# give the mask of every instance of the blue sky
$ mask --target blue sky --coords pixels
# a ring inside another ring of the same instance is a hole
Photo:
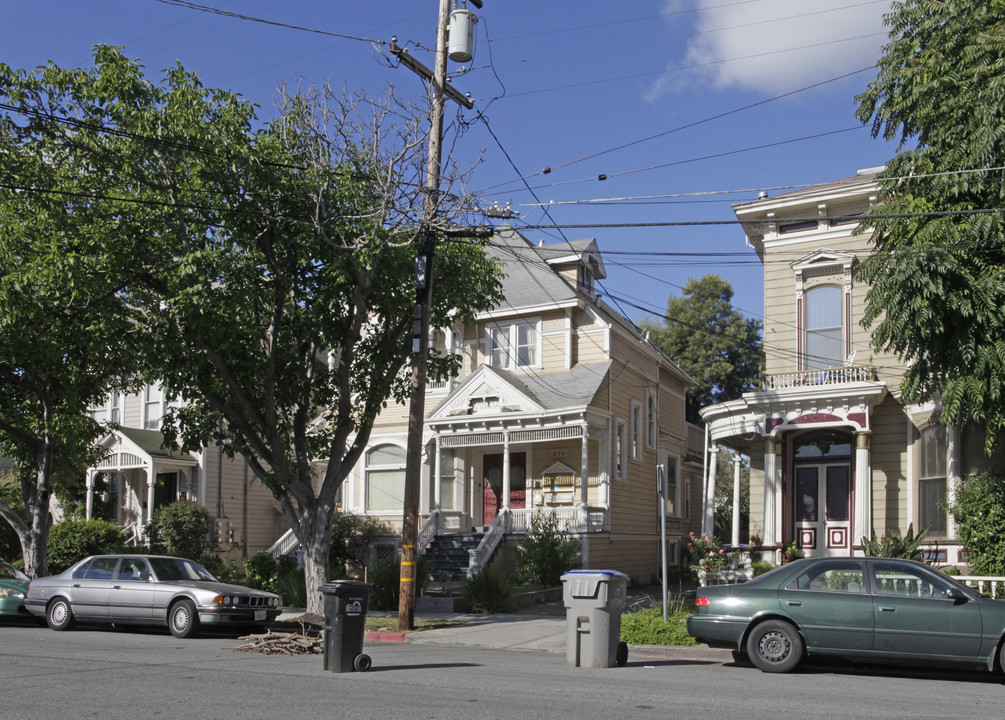
[[[454,86],[474,98],[474,111],[448,107],[445,145],[463,168],[478,162],[469,184],[487,203],[510,203],[519,213],[515,226],[698,223],[690,226],[522,230],[535,243],[597,237],[609,273],[601,291],[631,319],[663,312],[668,295],[677,295],[689,278],[713,272],[729,280],[737,292],[733,303],[751,317],[762,313],[762,269],[738,226],[701,223],[736,219],[729,205],[786,188],[834,180],[885,163],[897,147],[874,139],[854,117],[855,98],[875,76],[875,65],[887,36],[882,21],[891,0],[552,0],[486,0],[478,15],[475,57],[463,73],[455,62],[449,66]],[[88,66],[94,43],[119,44],[155,78],[176,61],[199,73],[207,86],[230,89],[260,105],[259,117],[272,117],[278,82],[322,82],[379,95],[392,83],[397,94],[419,101],[424,89],[405,67],[394,68],[386,44],[394,37],[431,68],[438,0],[385,0],[381,2],[296,0],[201,0],[201,5],[319,31],[315,32],[227,17],[156,0],[36,0],[6,4],[0,61],[28,69],[50,61],[65,66]],[[379,42],[335,37],[333,32]]]

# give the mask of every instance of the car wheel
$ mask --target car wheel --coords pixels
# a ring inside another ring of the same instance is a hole
[[[177,602],[171,607],[168,617],[168,623],[171,634],[178,638],[187,638],[195,636],[198,632],[199,628],[199,619],[194,605],[190,600],[182,599]]]
[[[750,633],[747,643],[747,655],[753,664],[764,672],[782,673],[791,671],[796,668],[802,660],[804,645],[800,634],[791,624],[781,621],[771,620],[759,624]]]
[[[59,631],[68,630],[73,627],[75,621],[69,601],[62,597],[56,597],[48,604],[46,616],[46,623],[51,629]]]

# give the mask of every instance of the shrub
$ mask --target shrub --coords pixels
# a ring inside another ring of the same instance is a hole
[[[333,527],[329,558],[330,578],[340,578],[351,576],[356,577],[360,576],[367,562],[371,545],[382,535],[386,534],[390,531],[385,524],[373,517],[345,512],[334,512],[333,517]]]
[[[956,490],[955,502],[948,509],[957,526],[958,537],[968,553],[968,564],[975,575],[997,576],[1005,575],[1005,478],[987,473],[963,478]]]
[[[197,560],[202,558],[215,548],[215,538],[210,534],[212,523],[208,510],[198,503],[190,500],[180,500],[154,511],[153,522],[156,536],[170,554]]]
[[[766,573],[775,568],[776,566],[769,562],[761,560],[752,563],[753,573],[755,577]]]
[[[661,645],[692,646],[698,643],[687,633],[686,619],[693,612],[683,604],[678,604],[668,608],[668,619],[664,622],[662,607],[651,607],[624,614],[621,619],[621,640],[629,644],[642,645]]]
[[[898,529],[891,530],[878,541],[874,532],[870,538],[862,537],[862,544],[864,555],[871,557],[898,558],[916,560],[921,560],[923,556],[921,545],[928,531],[923,529],[918,535],[914,534],[913,523],[908,528],[907,533],[902,535]]]
[[[517,548],[518,576],[523,581],[549,586],[560,585],[562,575],[577,565],[578,549],[570,540],[567,533],[560,529],[557,516],[551,513],[536,513],[531,516],[530,523],[525,537]]]
[[[240,566],[233,560],[229,557],[214,553],[210,553],[200,558],[200,564],[218,579],[223,582],[234,583],[243,581],[243,574]]]
[[[305,574],[303,568],[299,567],[296,560],[289,556],[283,556],[278,560],[277,583],[276,591],[282,598],[283,605],[294,607],[307,607],[307,591]]]
[[[513,610],[515,603],[515,596],[512,582],[506,574],[486,568],[483,569],[465,581],[461,588],[461,595],[470,606],[473,612],[486,614]]]
[[[89,555],[101,554],[117,552],[123,547],[125,540],[121,530],[113,523],[101,519],[81,520],[67,520],[51,528],[48,545],[48,559],[49,571],[53,573],[60,572]]]
[[[245,583],[250,587],[271,592],[275,592],[278,586],[278,564],[271,554],[263,550],[243,560],[245,575]]]
[[[377,610],[397,610],[399,606],[400,580],[400,559],[389,559],[376,562],[370,567],[368,577],[369,583],[373,586],[369,600],[370,608]],[[421,594],[426,582],[427,565],[425,555],[419,555],[416,562],[415,589],[416,597]]]
[[[734,561],[739,559],[740,553],[733,551],[726,551],[714,536],[710,536],[706,533],[697,536],[691,531],[687,548],[689,560],[689,568],[695,580],[704,585],[716,584],[718,580],[717,572],[730,566]]]

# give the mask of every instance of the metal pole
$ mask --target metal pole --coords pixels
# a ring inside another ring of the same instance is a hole
[[[661,550],[661,562],[663,619],[666,623],[668,616],[667,544],[666,529],[666,499],[665,476],[665,466],[661,464],[657,466],[658,495],[661,536],[660,544]]]
[[[440,0],[435,61],[431,100],[429,153],[425,186],[424,229],[422,255],[425,259],[424,286],[418,288],[413,343],[417,335],[417,347],[413,347],[413,358],[410,405],[406,457],[399,604],[399,630],[414,630],[414,615],[418,528],[418,511],[421,471],[428,336],[433,285],[433,265],[435,238],[432,225],[437,215],[440,183],[442,134],[447,61],[447,26],[449,18],[449,0]]]

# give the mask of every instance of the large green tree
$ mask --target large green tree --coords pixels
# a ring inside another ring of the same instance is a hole
[[[126,285],[123,272],[109,261],[106,249],[115,237],[115,222],[93,198],[109,189],[110,178],[93,174],[93,166],[65,142],[69,125],[51,121],[66,112],[64,93],[48,93],[43,105],[26,75],[0,65],[0,94],[10,110],[0,116],[0,156],[4,157],[0,189],[0,452],[19,468],[20,499],[17,503],[0,502],[0,515],[19,537],[27,574],[34,576],[47,573],[46,549],[50,522],[50,499],[60,483],[82,483],[84,470],[94,459],[93,442],[103,430],[88,414],[88,407],[104,399],[120,377],[128,377],[136,355],[130,350],[133,333],[118,292]],[[17,112],[22,104],[34,106],[35,112]]]
[[[755,386],[763,360],[761,345],[761,322],[744,316],[731,304],[734,292],[729,282],[714,274],[688,280],[680,297],[670,296],[662,323],[646,319],[640,322],[641,330],[649,333],[650,341],[694,379],[698,384],[687,392],[687,415],[689,421],[701,423],[698,412],[702,407],[738,397]]]
[[[131,270],[132,283],[120,292],[132,321],[142,328],[144,377],[162,382],[168,395],[185,398],[184,407],[166,420],[165,437],[193,449],[211,440],[246,458],[256,477],[273,492],[303,549],[310,610],[321,613],[318,585],[326,580],[337,489],[363,454],[375,417],[391,401],[406,398],[413,318],[416,257],[423,232],[444,233],[447,228],[422,226],[425,111],[386,97],[377,100],[315,88],[284,94],[278,119],[260,125],[251,106],[232,93],[204,89],[195,75],[175,66],[159,85],[144,78],[141,67],[113,48],[98,47],[95,68],[86,72],[54,69],[18,79],[37,88],[26,100],[26,112],[44,112],[48,93],[72,94],[76,104],[62,114],[79,119],[64,134],[66,153],[78,152],[103,176],[117,179],[116,187],[95,200],[116,223],[114,258]],[[496,266],[475,242],[454,240],[442,243],[435,270],[440,279],[432,313],[433,327],[473,320],[474,314],[495,304],[500,288]],[[469,206],[447,177],[440,217],[444,223],[463,217]],[[456,368],[457,357],[434,357],[430,369],[434,378]]]
[[[975,419],[986,427],[989,448],[1005,428],[1005,227],[1001,210],[1005,205],[1005,187],[1001,169],[1005,161],[1005,4],[1001,0],[911,0],[894,3],[885,20],[890,32],[876,78],[858,99],[858,118],[872,125],[872,135],[900,142],[899,152],[881,174],[881,200],[864,219],[859,231],[872,231],[875,251],[859,268],[858,277],[870,284],[863,325],[871,329],[875,349],[894,353],[908,365],[902,388],[906,401],[922,401],[942,396],[942,421],[959,425]]]

